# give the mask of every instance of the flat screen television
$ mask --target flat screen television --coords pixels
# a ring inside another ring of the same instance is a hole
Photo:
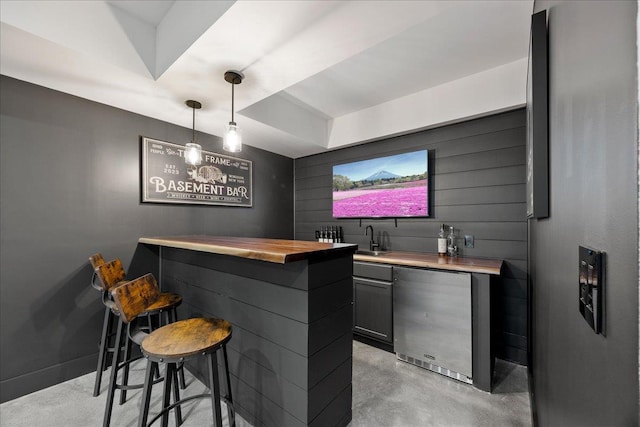
[[[428,182],[428,150],[421,150],[338,165],[333,165],[333,218],[384,218],[429,217]]]

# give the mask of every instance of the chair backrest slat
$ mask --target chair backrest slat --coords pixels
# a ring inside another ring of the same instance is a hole
[[[148,274],[111,289],[111,294],[118,310],[122,320],[126,323],[130,322],[138,316],[146,311],[146,309],[158,299],[159,295],[159,289],[155,277],[150,272]]]
[[[94,270],[101,265],[105,263],[105,261],[101,253],[97,253],[89,257],[89,260]]]
[[[121,262],[118,258],[114,260],[103,264],[95,268],[95,272],[104,291],[108,291],[125,279],[126,274]]]
[[[91,286],[95,289],[99,291],[103,290],[101,284],[97,278],[96,269],[105,263],[105,261],[101,253],[97,253],[89,257],[90,263],[93,269],[93,272],[91,282]]]

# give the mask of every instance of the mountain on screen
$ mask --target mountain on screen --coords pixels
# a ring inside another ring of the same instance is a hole
[[[381,170],[364,179],[364,181],[373,181],[381,179],[388,179],[399,178],[400,176],[384,170]]]

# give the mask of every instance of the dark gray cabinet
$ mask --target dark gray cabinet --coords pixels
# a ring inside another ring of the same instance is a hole
[[[358,262],[354,262],[353,295],[354,306],[353,325],[354,333],[393,345],[393,267],[388,265]]]

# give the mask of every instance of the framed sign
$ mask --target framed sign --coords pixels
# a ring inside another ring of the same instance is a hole
[[[247,160],[202,150],[202,164],[197,166],[187,165],[184,160],[184,146],[144,137],[141,144],[141,172],[142,202],[158,203],[198,204],[252,207],[252,162]]]

